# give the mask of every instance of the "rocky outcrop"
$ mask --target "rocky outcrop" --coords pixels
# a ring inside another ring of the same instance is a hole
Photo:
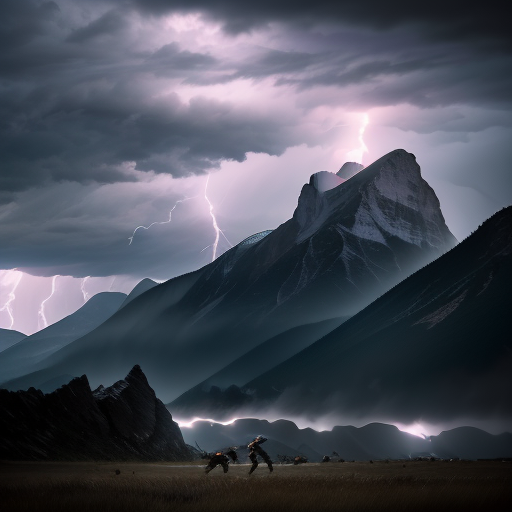
[[[7,460],[166,460],[173,461],[190,459],[191,454],[184,442],[180,429],[165,406],[156,396],[138,364],[130,372],[127,377],[108,388],[100,387],[92,393],[86,375],[75,379],[50,394],[45,394],[33,388],[26,391],[12,392],[0,389],[0,459]]]

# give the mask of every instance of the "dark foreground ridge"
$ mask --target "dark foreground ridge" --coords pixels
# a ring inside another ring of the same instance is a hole
[[[27,391],[11,392],[0,388],[0,460],[129,460],[150,461],[161,460],[174,461],[191,459],[191,454],[184,441],[180,429],[165,406],[156,396],[140,367],[136,365],[124,379],[107,388],[101,386],[92,392],[86,375],[75,379],[50,394],[31,388]]]

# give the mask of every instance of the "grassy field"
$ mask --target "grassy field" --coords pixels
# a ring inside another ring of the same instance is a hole
[[[413,511],[417,510],[484,511],[510,510],[512,506],[512,462],[465,461],[449,462],[378,462],[364,462],[313,464],[276,466],[271,475],[265,464],[261,464],[253,475],[248,475],[249,465],[231,465],[227,475],[219,467],[206,476],[202,467],[196,464],[104,463],[62,463],[0,462],[0,511],[5,512],[85,512],[154,512],[178,510],[189,511],[336,511]]]

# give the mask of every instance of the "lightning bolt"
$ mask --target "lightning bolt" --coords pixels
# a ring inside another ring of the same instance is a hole
[[[39,318],[41,321],[40,323],[38,319],[38,328],[41,329],[47,328],[48,324],[47,320],[45,316],[45,306],[47,301],[54,295],[56,286],[56,280],[59,275],[55,275],[52,279],[52,288],[51,293],[47,298],[43,300],[40,306],[38,313]],[[42,328],[41,326],[41,322],[43,326]]]
[[[180,428],[192,428],[195,422],[206,422],[211,424],[216,423],[224,426],[231,425],[239,419],[244,419],[242,418],[234,418],[225,422],[219,421],[209,418],[204,418],[194,417],[193,419],[187,422],[176,420]]]
[[[193,199],[198,196],[196,196],[188,198],[188,197],[176,201],[176,202],[170,211],[168,220],[164,221],[157,221],[152,223],[148,226],[144,226],[142,225],[135,228],[131,237],[128,238],[129,242],[129,244],[127,245],[131,245],[133,241],[133,239],[136,233],[139,229],[149,230],[152,226],[157,225],[167,224],[171,222],[172,218],[172,213],[178,205],[188,200]]]
[[[10,324],[9,329],[12,329],[14,324],[14,319],[12,307],[12,304],[15,299],[15,292],[20,282],[23,275],[22,271],[17,271],[16,269],[12,269],[6,272],[15,274],[14,279],[13,287],[8,296],[7,302],[0,308],[0,312],[6,311],[9,316],[10,320]]]
[[[81,281],[81,291],[83,295],[84,300],[84,304],[87,302],[90,297],[89,293],[85,291],[85,286],[86,282],[90,279],[90,276],[85,276]]]
[[[349,161],[355,161],[361,164],[363,163],[363,158],[364,154],[369,152],[369,151],[364,141],[364,135],[366,128],[369,123],[369,117],[367,113],[364,113],[362,119],[361,124],[358,131],[358,137],[359,147],[352,150],[347,154]]]
[[[210,178],[210,174],[208,174],[205,186],[204,197],[207,202],[209,206],[209,212],[212,219],[212,223],[215,233],[215,239],[213,243],[202,250],[201,252],[205,250],[209,247],[213,247],[212,256],[212,263],[216,258],[217,250],[221,233],[225,239],[232,248],[233,246],[226,236],[223,232],[218,225],[215,215],[213,211],[214,209],[212,204],[207,195],[207,190]]]
[[[358,139],[360,144],[361,154],[361,162],[360,162],[362,165],[362,161],[363,153],[368,153],[368,149],[364,141],[363,137],[367,126],[369,122],[369,118],[367,113],[363,114],[362,124],[359,130],[359,135]]]

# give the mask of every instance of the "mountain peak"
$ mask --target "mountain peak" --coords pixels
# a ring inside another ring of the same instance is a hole
[[[323,226],[335,224],[341,231],[376,243],[389,245],[390,237],[397,238],[420,247],[426,246],[444,251],[454,246],[456,241],[446,226],[440,207],[439,201],[434,191],[422,177],[420,168],[414,155],[402,149],[397,149],[385,155],[338,186],[323,193],[314,186],[315,179],[303,187],[294,216],[300,227],[298,242],[306,239]],[[360,164],[351,163],[345,169],[354,168]]]
[[[347,180],[362,170],[364,167],[363,165],[355,162],[345,162],[340,169],[336,174],[339,177],[345,180]]]
[[[145,387],[150,388],[150,386],[146,377],[140,366],[137,363],[129,372],[125,379],[126,382],[133,385],[133,384]]]

